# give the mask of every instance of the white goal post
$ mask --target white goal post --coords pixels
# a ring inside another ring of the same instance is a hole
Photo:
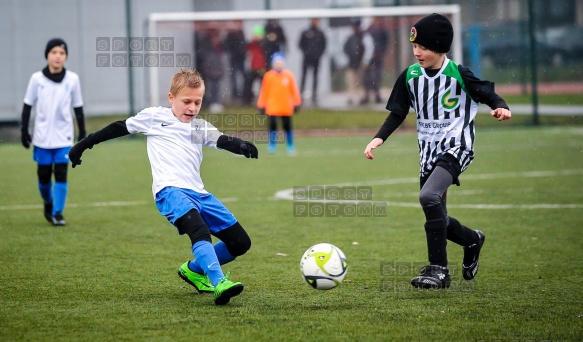
[[[462,64],[461,25],[461,7],[455,3],[451,5],[405,6],[379,7],[353,8],[346,8],[286,10],[233,11],[189,12],[151,13],[148,18],[148,36],[153,37],[158,37],[158,22],[191,22],[212,21],[245,20],[288,19],[323,18],[333,18],[374,17],[378,16],[395,17],[426,15],[433,13],[447,14],[451,15],[454,32],[454,41],[452,47],[452,56],[458,63]],[[150,67],[149,72],[149,101],[151,106],[158,106],[160,97],[159,80],[159,67]]]

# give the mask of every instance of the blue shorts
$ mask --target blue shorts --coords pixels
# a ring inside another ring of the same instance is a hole
[[[42,165],[61,164],[65,164],[69,162],[69,158],[68,154],[71,147],[65,147],[53,149],[47,149],[34,146],[33,153],[33,158],[38,164]]]
[[[208,227],[211,233],[215,233],[230,227],[234,225],[237,221],[233,214],[212,194],[202,194],[191,190],[174,187],[165,187],[155,195],[156,205],[160,213],[169,220],[173,224],[181,217],[193,209],[197,210]]]

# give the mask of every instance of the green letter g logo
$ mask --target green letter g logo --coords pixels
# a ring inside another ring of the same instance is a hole
[[[459,97],[457,96],[451,96],[451,89],[448,89],[441,99],[441,103],[444,108],[448,110],[452,110],[456,108],[458,106],[459,102]]]

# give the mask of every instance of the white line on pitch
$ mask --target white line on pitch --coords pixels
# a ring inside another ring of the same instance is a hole
[[[130,206],[135,206],[146,205],[154,201],[109,201],[111,202],[106,202],[80,203],[69,203],[65,206],[68,208],[96,207],[107,207]],[[42,209],[44,205],[38,204],[31,204],[29,205],[10,205],[0,206],[0,211],[21,210],[31,210]],[[226,198],[220,200],[223,202],[234,202],[238,200],[238,198],[234,197]]]
[[[128,206],[132,206],[145,205],[152,202],[148,201],[112,201],[110,202],[103,202],[83,203],[70,203],[65,206],[68,208],[93,207],[105,207]],[[0,206],[0,211],[15,210],[19,210],[40,209],[44,206],[40,204],[35,204],[33,205],[12,205]]]
[[[562,176],[578,175],[583,174],[583,170],[562,170],[560,171],[534,171],[516,172],[496,173],[468,175],[462,178],[466,180],[477,180],[507,178],[548,177],[563,175]],[[583,208],[583,204],[456,204],[448,204],[448,208],[485,209],[578,209]],[[416,183],[420,180],[416,177],[408,177],[406,178],[400,178],[370,181],[349,183],[331,184],[326,186],[348,186],[371,185],[382,185],[397,184]],[[294,200],[293,188],[277,191],[274,196],[276,199],[285,200]],[[386,202],[390,206],[410,207],[419,208],[419,203],[401,202]],[[310,200],[313,202],[318,202],[318,200]]]

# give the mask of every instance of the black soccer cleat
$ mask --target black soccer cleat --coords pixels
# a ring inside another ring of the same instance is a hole
[[[479,238],[478,243],[472,245],[464,248],[464,257],[462,265],[462,274],[464,279],[469,280],[473,279],[477,273],[479,266],[479,262],[478,262],[481,249],[485,241],[485,237],[484,233],[479,230],[475,230]]]
[[[51,202],[45,202],[44,205],[44,209],[43,211],[45,219],[50,223],[52,223],[52,215],[53,203]]]
[[[420,275],[412,279],[411,282],[412,285],[417,288],[430,289],[435,289],[450,288],[451,280],[449,270],[445,267],[437,265],[428,265],[420,268]]]
[[[66,223],[65,222],[63,215],[59,212],[57,212],[53,217],[52,215],[51,221],[54,227],[55,226],[65,226]]]

